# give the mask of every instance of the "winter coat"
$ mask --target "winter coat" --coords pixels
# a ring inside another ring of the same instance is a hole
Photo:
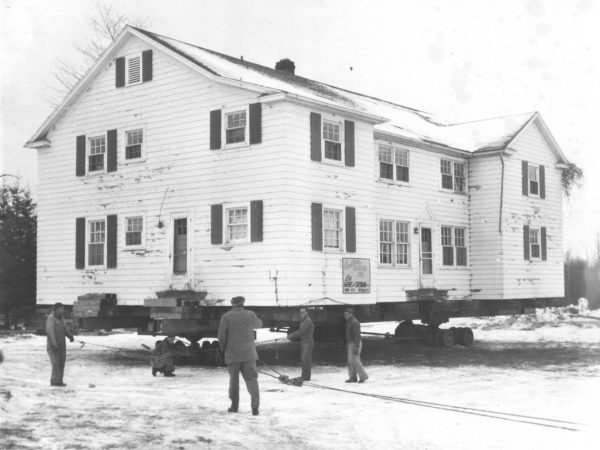
[[[293,341],[300,340],[301,344],[308,343],[314,343],[313,333],[315,328],[313,323],[309,316],[306,316],[301,322],[298,330],[288,335],[288,340]]]
[[[241,362],[256,361],[258,357],[255,346],[254,329],[262,327],[262,321],[258,318],[254,312],[246,310],[242,307],[234,307],[222,316],[219,327],[218,334],[218,339],[220,347],[225,355],[225,363],[229,364]]]
[[[151,362],[153,368],[160,369],[167,369],[167,371],[172,371],[174,363],[174,356],[176,352],[174,345],[169,342],[168,338],[161,341],[157,341],[155,348],[152,353]]]
[[[349,344],[353,343],[356,347],[361,343],[361,329],[359,321],[353,316],[346,322],[346,343]]]
[[[58,318],[54,314],[50,314],[47,319],[46,324],[47,346],[47,350],[66,352],[66,343],[65,338],[73,339],[72,334],[67,330],[63,320]]]

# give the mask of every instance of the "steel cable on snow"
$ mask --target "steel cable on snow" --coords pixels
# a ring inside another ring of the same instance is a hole
[[[597,428],[596,426],[577,422],[554,419],[489,410],[430,402],[392,396],[355,391],[327,386],[304,380],[302,384],[310,387],[352,394],[419,406],[456,412],[484,417],[493,418],[502,420],[573,431],[585,431],[580,428]],[[258,360],[272,371],[281,376],[285,376],[260,359]],[[258,370],[259,373],[266,375],[281,381],[279,377],[263,371]]]

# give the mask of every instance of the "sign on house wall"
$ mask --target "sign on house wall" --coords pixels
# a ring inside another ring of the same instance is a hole
[[[343,289],[343,293],[347,294],[370,293],[370,288],[371,284],[370,277],[370,260],[365,258],[342,258]]]

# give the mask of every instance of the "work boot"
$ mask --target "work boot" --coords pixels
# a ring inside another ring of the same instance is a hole
[[[67,385],[65,383],[61,382],[59,383],[54,383],[50,384],[53,386],[60,387],[66,387]]]
[[[227,411],[231,413],[237,413],[238,411],[238,406],[232,404],[228,409]]]
[[[347,383],[352,383],[357,382],[357,379],[355,378],[350,378],[344,381]]]
[[[256,408],[252,408],[252,415],[254,416],[258,416],[259,414],[259,410],[257,406]]]
[[[172,372],[167,372],[163,375],[166,377],[175,377],[175,374]]]
[[[364,383],[369,378],[368,376],[364,378],[362,378],[357,382],[360,383]]]

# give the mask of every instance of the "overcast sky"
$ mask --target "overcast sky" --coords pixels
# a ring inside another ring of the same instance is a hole
[[[433,113],[452,123],[539,110],[568,159],[585,169],[585,187],[564,205],[565,225],[565,247],[582,256],[592,256],[593,241],[600,230],[600,177],[594,172],[600,168],[600,145],[597,131],[600,125],[600,0],[452,0],[331,0],[327,1],[259,0],[105,0],[120,11],[146,17],[149,30],[270,67],[284,56],[296,61],[296,74]],[[0,172],[18,175],[36,191],[37,169],[35,150],[21,148],[52,111],[55,59],[78,60],[74,44],[90,35],[89,18],[96,2],[91,0],[1,0],[1,137]]]

